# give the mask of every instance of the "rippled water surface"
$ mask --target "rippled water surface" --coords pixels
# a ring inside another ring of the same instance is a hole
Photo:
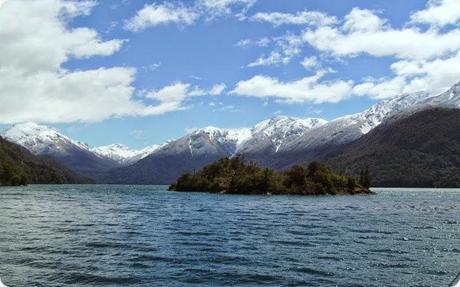
[[[290,196],[248,196],[214,195],[203,193],[177,193],[165,191],[165,187],[105,186],[30,186],[21,188],[0,188],[0,275],[4,283],[11,286],[229,286],[448,286],[460,269],[460,190],[377,189],[377,195],[367,196],[308,197]]]

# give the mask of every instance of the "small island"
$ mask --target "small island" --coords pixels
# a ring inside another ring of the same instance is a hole
[[[369,173],[367,169],[362,171],[359,180],[353,177],[334,173],[331,169],[321,163],[315,162],[310,163],[306,168],[302,166],[293,166],[288,171],[279,172],[266,168],[261,168],[252,163],[246,163],[243,157],[235,157],[233,158],[224,158],[204,167],[201,171],[193,173],[188,172],[179,177],[177,181],[168,188],[172,191],[203,192],[234,194],[248,194],[257,195],[261,194],[274,195],[327,195],[350,194],[371,194],[370,187]]]

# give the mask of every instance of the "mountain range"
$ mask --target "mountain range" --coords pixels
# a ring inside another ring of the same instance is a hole
[[[121,144],[116,144],[94,148],[85,143],[73,140],[52,128],[34,123],[22,123],[17,124],[6,130],[1,135],[2,137],[25,148],[35,155],[48,156],[53,158],[58,162],[67,167],[83,175],[97,179],[104,173],[113,168],[133,163],[141,159],[157,149],[159,146],[155,145],[147,147],[141,150],[133,150]]]
[[[174,181],[182,172],[198,170],[205,165],[223,157],[242,155],[248,160],[253,161],[260,165],[277,169],[284,169],[295,164],[306,164],[314,160],[328,160],[339,151],[345,152],[344,148],[369,135],[378,127],[394,121],[402,120],[425,110],[436,108],[460,108],[460,82],[445,92],[438,95],[432,95],[422,92],[404,95],[380,102],[362,112],[328,121],[316,118],[299,118],[284,116],[277,116],[259,123],[251,128],[227,129],[208,127],[198,129],[178,139],[170,141],[162,145],[154,145],[141,150],[133,150],[119,144],[93,148],[83,143],[75,141],[48,127],[32,123],[16,124],[2,133],[3,137],[26,148],[34,154],[51,156],[58,162],[75,171],[95,179],[99,182],[133,184],[168,184]],[[397,124],[394,128],[401,128]]]

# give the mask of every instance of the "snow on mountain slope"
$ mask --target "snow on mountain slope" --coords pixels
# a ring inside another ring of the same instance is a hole
[[[252,135],[251,128],[236,128],[232,129],[226,129],[226,133],[227,132],[229,137],[233,139],[236,143],[236,148],[237,148],[243,144],[248,140],[249,140]]]
[[[162,146],[156,145],[148,146],[141,150],[136,150],[120,144],[114,144],[93,148],[84,143],[73,140],[52,128],[34,123],[22,123],[14,125],[2,133],[3,137],[10,141],[18,144],[24,147],[36,155],[45,155],[66,156],[77,151],[93,155],[100,158],[112,160],[121,164],[129,164],[139,160],[145,157]]]
[[[218,155],[221,156],[227,156],[236,148],[237,138],[231,137],[228,131],[214,127],[207,127],[198,129],[178,139],[170,141],[162,146],[149,156],[145,158],[147,159],[153,156],[157,156],[161,157],[182,155],[182,157],[195,158]]]
[[[387,118],[393,115],[401,113],[413,107],[428,97],[430,95],[424,92],[420,92],[418,93],[408,94],[381,102],[374,105],[368,109],[360,113],[353,115],[347,116],[356,121],[362,133],[365,134],[383,122]]]
[[[221,156],[232,156],[240,145],[244,143],[251,135],[251,129],[247,128],[233,129],[224,129],[211,126],[197,129],[182,137],[176,140],[169,141],[156,150],[154,154],[165,155],[169,155],[186,154],[191,157],[212,156],[220,155]]]
[[[78,149],[86,151],[90,151],[87,144],[75,141],[65,136],[53,129],[46,126],[33,123],[20,123],[22,124],[17,124],[6,130],[2,133],[2,137],[12,142],[19,144],[35,154],[48,154],[52,153],[65,154],[71,149]]]
[[[163,144],[159,144],[161,145],[156,144],[148,146],[140,150],[139,151],[138,155],[134,158],[136,160],[141,159],[155,152],[167,143]]]
[[[230,157],[239,153],[243,147],[252,147],[258,151],[264,151],[264,147],[259,145],[267,143],[274,152],[276,148],[273,144],[272,140],[281,145],[283,141],[302,134],[305,130],[325,123],[325,120],[311,119],[300,119],[284,117],[277,117],[270,120],[262,122],[254,128],[230,129],[224,129],[213,127],[207,127],[195,130],[188,134],[163,146],[152,154],[132,165],[113,170],[107,174],[106,181],[112,183],[141,183],[145,184],[162,183],[171,183],[184,172],[198,170],[204,166],[224,157]],[[260,156],[267,156],[263,152]]]
[[[327,121],[323,119],[313,118],[299,118],[283,116],[277,116],[261,122],[255,125],[255,126],[251,131],[251,136],[239,148],[237,152],[243,154],[266,151],[278,152],[282,145],[299,137],[309,130],[323,125],[327,123]]]
[[[427,98],[427,99],[420,102],[419,104],[422,105],[426,105],[436,107],[449,107],[460,108],[460,82],[450,88],[450,89],[443,93],[439,95]]]
[[[306,131],[312,128],[325,124],[327,120],[308,118],[304,119],[282,116],[278,116],[261,122],[252,128],[228,129],[224,129],[210,126],[198,129],[178,140],[171,142],[163,148],[158,150],[158,153],[172,153],[173,149],[176,153],[181,153],[186,148],[191,155],[196,155],[223,153],[227,156],[232,156],[238,153],[245,153],[265,150],[269,145],[275,152],[285,142],[301,135]]]
[[[188,136],[189,144],[189,149],[191,154],[201,154],[207,149],[216,149],[225,152],[228,156],[232,155],[236,151],[237,147],[240,143],[245,141],[247,136],[247,132],[243,129],[223,129],[209,126],[204,128],[198,129],[194,131]]]
[[[141,150],[132,149],[122,144],[112,144],[110,145],[102,146],[90,149],[95,153],[101,156],[109,158],[121,164],[130,164],[135,162],[149,155],[161,147],[160,145],[155,145],[149,146]]]
[[[36,155],[50,156],[63,165],[76,172],[89,177],[95,178],[111,168],[118,166],[117,162],[92,152],[90,147],[86,144],[75,141],[51,128],[33,123],[23,123],[14,125],[2,133],[2,136],[9,141],[16,143],[24,147]]]
[[[415,111],[431,107],[447,107],[460,108],[460,82],[446,92],[433,96],[425,92],[420,92],[404,95],[380,102],[362,112],[355,114],[341,117],[317,128],[311,129],[302,136],[286,145],[283,151],[296,151],[307,150],[328,145],[335,145],[347,143],[352,141],[367,133],[383,122],[395,116],[399,117],[413,113]]]
[[[242,143],[248,139],[251,135],[251,129],[247,128],[231,129],[226,129],[210,126],[198,129],[192,132],[192,134],[198,134],[203,133],[209,136],[210,140],[214,141],[223,142],[221,143],[231,142],[237,145]]]
[[[360,122],[360,127],[363,134],[367,133],[385,120],[397,115],[411,114],[414,111],[431,107],[443,107],[460,108],[460,82],[455,85],[445,92],[434,96],[426,92],[420,92],[404,95],[378,103],[377,104],[362,112],[354,115],[348,116]]]

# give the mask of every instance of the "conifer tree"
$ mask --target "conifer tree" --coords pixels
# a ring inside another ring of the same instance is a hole
[[[360,183],[364,188],[369,189],[371,185],[371,178],[369,168],[369,166],[366,166],[362,171],[361,169],[360,176]]]

